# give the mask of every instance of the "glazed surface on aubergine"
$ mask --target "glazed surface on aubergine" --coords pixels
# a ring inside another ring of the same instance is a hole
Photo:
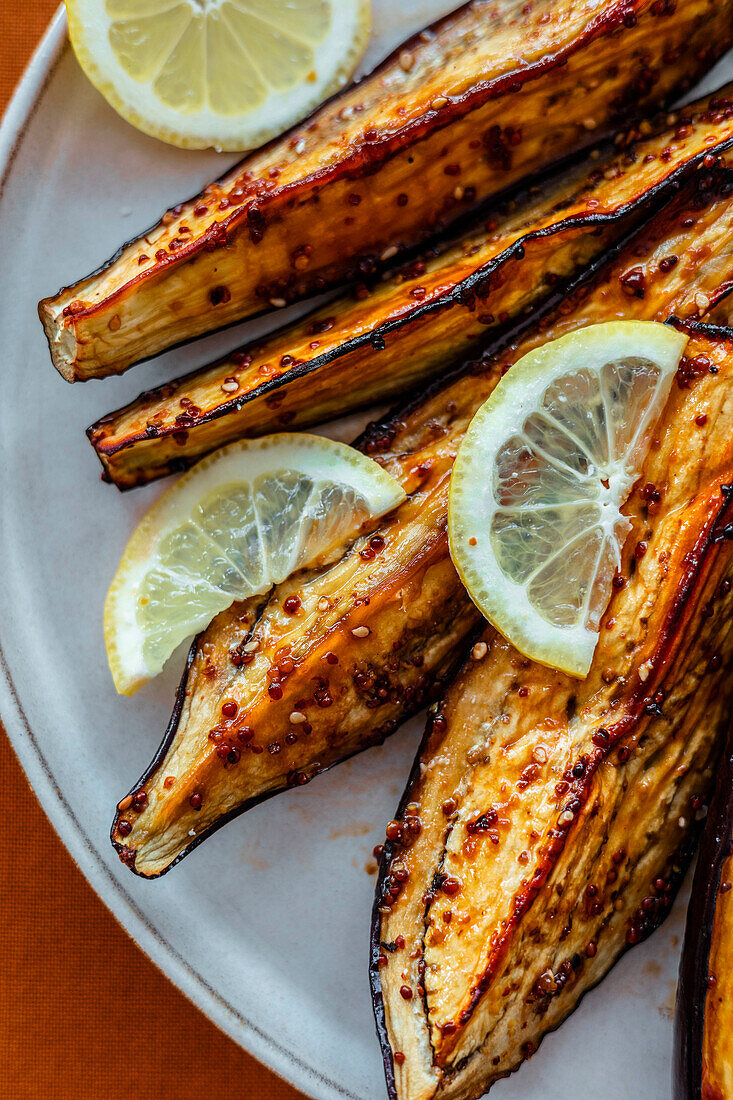
[[[693,882],[687,918],[677,995],[675,1032],[674,1100],[724,1100],[733,1094],[733,934],[733,737],[729,730],[727,746],[716,774],[715,792],[706,820]]]
[[[136,401],[94,423],[87,432],[109,478],[123,490],[185,468],[207,452],[235,440],[289,428],[304,428],[378,400],[385,401],[448,370],[465,359],[500,328],[522,316],[556,284],[593,259],[631,219],[677,172],[689,170],[694,159],[708,162],[729,147],[733,130],[733,89],[729,86],[679,112],[671,128],[666,117],[643,127],[656,132],[643,138],[638,128],[627,133],[623,153],[610,152],[530,193],[518,209],[499,211],[479,230],[468,233],[453,245],[402,268],[390,279],[338,300],[256,344],[244,346],[226,358],[141,395]]]
[[[198,197],[171,209],[158,225],[128,245],[101,270],[39,303],[55,367],[71,382],[116,372],[183,341],[371,272],[455,219],[460,213],[583,149],[629,119],[668,103],[701,77],[732,41],[733,0],[539,0],[530,8],[520,0],[475,0],[395,52],[374,74],[335,98],[294,131],[252,155]]]
[[[276,587],[263,602],[238,604],[216,618],[194,644],[172,721],[155,759],[131,795],[121,803],[112,828],[112,839],[122,858],[136,873],[149,877],[162,873],[225,821],[277,791],[305,782],[323,769],[380,740],[440,689],[436,682],[450,672],[480,619],[450,562],[447,540],[448,484],[456,450],[476,409],[489,396],[509,358],[478,362],[473,369],[367,433],[359,445],[377,458],[404,486],[409,500],[323,572],[301,574]],[[698,315],[703,297],[711,309],[733,275],[733,244],[729,232],[733,201],[727,193],[729,173],[694,171],[690,184],[603,269],[594,286],[584,284],[517,348],[505,353],[511,357],[570,329],[602,319]],[[235,702],[235,718],[224,718],[222,705]]]
[[[436,706],[397,817],[390,827],[377,889],[372,950],[372,982],[390,1095],[401,1100],[472,1100],[531,1055],[545,1034],[558,1026],[626,949],[652,932],[666,915],[694,844],[700,809],[708,796],[732,698],[733,630],[730,626],[733,502],[733,331],[697,327],[635,487],[623,510],[632,523],[589,677],[581,681],[526,659],[488,626],[444,700]]]

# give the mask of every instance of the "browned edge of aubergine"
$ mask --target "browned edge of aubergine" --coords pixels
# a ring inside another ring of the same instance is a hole
[[[435,259],[399,273],[395,282],[381,283],[368,301],[338,300],[295,323],[212,364],[140,395],[135,401],[92,424],[86,431],[108,478],[123,491],[185,468],[219,445],[285,428],[301,429],[424,384],[507,326],[499,321],[529,309],[544,292],[549,266],[555,280],[601,251],[615,227],[653,202],[660,192],[703,163],[707,165],[731,147],[733,122],[733,84],[680,111],[685,127],[657,125],[657,133],[644,139],[632,130],[633,145],[603,159],[525,199],[519,210],[482,233],[471,232]],[[629,179],[639,176],[638,189],[629,196]],[[323,334],[315,344],[326,343],[324,352],[313,348],[313,336]],[[231,396],[221,390],[239,384],[241,392]],[[584,240],[595,231],[606,234],[598,240]],[[557,247],[547,254],[551,237],[558,237]],[[477,254],[473,271],[467,255]],[[258,381],[266,367],[271,377]],[[416,285],[423,298],[414,298]]]
[[[272,764],[263,770],[259,764],[248,765],[241,773],[223,773],[216,767],[211,746],[180,757],[170,756],[173,769],[184,767],[182,789],[177,788],[168,795],[163,792],[164,764],[160,764],[149,786],[153,794],[153,803],[147,809],[147,793],[140,806],[134,806],[135,816],[125,823],[125,832],[116,832],[135,792],[141,793],[137,786],[120,804],[113,828],[113,841],[125,862],[136,862],[135,870],[147,877],[166,869],[174,859],[192,847],[186,839],[198,821],[198,830],[194,837],[210,832],[226,813],[228,820],[252,799],[246,794],[248,786],[258,794],[265,789],[261,776],[266,776],[267,794],[293,785],[289,778],[308,769],[310,774],[304,776],[304,781],[347,754],[348,749],[374,743],[374,735],[383,740],[411,709],[406,694],[412,693],[409,663],[399,674],[388,678],[390,702],[382,707],[381,713],[388,727],[373,728],[381,719],[359,711],[359,720],[350,726],[343,708],[354,693],[350,677],[337,679],[338,706],[326,712],[317,711],[318,737],[312,742],[305,740],[299,746],[272,758]],[[306,578],[311,599],[335,591],[329,586],[351,576],[359,578],[359,588],[367,581],[375,598],[380,600],[392,586],[397,593],[404,585],[406,577],[421,578],[424,567],[410,548],[417,536],[422,544],[428,531],[427,547],[436,544],[429,552],[433,561],[440,562],[441,594],[431,592],[421,597],[419,616],[430,616],[420,624],[419,635],[411,635],[421,647],[431,647],[430,662],[447,658],[447,649],[459,648],[455,639],[466,636],[472,624],[465,617],[465,608],[471,609],[470,601],[451,596],[456,579],[454,570],[448,568],[446,540],[442,529],[445,521],[442,497],[446,466],[454,445],[450,432],[445,443],[438,446],[448,448],[445,458],[438,458],[435,473],[440,480],[428,479],[427,496],[418,489],[397,514],[402,516],[382,524],[380,530],[394,546],[375,575],[383,579],[374,582],[369,579],[371,563],[360,573],[354,571],[358,545],[326,573]],[[217,708],[224,697],[221,692],[234,692],[244,709],[236,720],[238,724],[255,716],[255,726],[262,718],[265,743],[283,732],[282,723],[287,730],[288,714],[292,708],[301,709],[296,701],[302,690],[303,680],[318,672],[318,655],[327,649],[333,632],[340,633],[369,620],[367,613],[357,609],[358,599],[351,608],[350,597],[344,608],[338,607],[335,618],[324,617],[332,626],[320,625],[316,650],[301,663],[282,697],[282,713],[279,702],[274,711],[267,705],[262,710],[263,664],[259,663],[259,671],[235,685],[225,657],[231,646],[238,646],[249,640],[248,627],[243,631],[239,623],[250,619],[249,605],[234,605],[232,611],[219,616],[199,640],[201,660],[199,671],[187,681],[194,702],[197,698],[203,707],[194,717],[194,722],[180,746],[194,746],[200,730],[210,729],[220,721]],[[732,260],[727,245],[728,237],[719,232],[730,203],[731,173],[695,172],[680,198],[662,206],[659,224],[655,216],[613,249],[590,271],[583,272],[575,299],[570,291],[561,292],[546,306],[548,310],[560,305],[564,298],[576,302],[573,313],[581,306],[586,313],[592,306],[585,293],[584,284],[595,273],[602,274],[607,263],[616,262],[621,249],[633,245],[634,250],[624,251],[623,263],[639,255],[638,236],[648,229],[650,240],[642,244],[642,254],[649,248],[663,247],[673,229],[673,240],[678,234],[677,225],[683,211],[701,211],[696,219],[698,240],[701,233],[711,234],[709,257],[700,269],[700,277],[688,286],[686,261],[675,267],[673,273],[661,276],[660,291],[664,302],[679,302],[684,316],[688,316],[690,307],[688,300],[695,290],[706,290],[708,304],[712,307],[729,286]],[[463,406],[483,400],[488,391],[482,374],[495,378],[495,367],[485,362],[470,364],[439,386],[435,383],[421,401],[416,401],[410,409],[397,411],[392,422],[374,426],[358,442],[359,446],[383,453],[396,440],[395,473],[406,460],[405,470],[412,471],[412,465],[431,453],[431,448],[419,440],[427,432],[426,439],[431,439],[435,401],[447,401],[448,384]],[[292,592],[300,589],[302,581],[296,577],[266,598],[266,620],[262,637],[267,641],[267,652],[271,653],[270,645],[278,644],[278,619],[282,619],[281,602]],[[347,664],[354,664],[353,672],[365,667],[364,662],[375,662],[377,671],[389,660],[383,644],[364,649],[361,644],[354,646],[355,639],[343,643],[343,656]],[[613,287],[608,281],[610,274],[602,280],[604,301],[612,291],[616,304],[609,306],[616,315],[639,312],[634,302],[643,310],[637,298],[628,298],[624,281],[612,279]],[[202,781],[209,789],[212,801],[208,805],[207,814],[192,813],[186,801],[188,795],[200,792]],[[323,761],[324,750],[318,746],[318,756],[313,755],[315,746],[344,723],[347,731],[340,734],[333,752]],[[522,333],[539,324],[533,338],[543,338],[542,314],[523,320]],[[368,695],[367,689],[358,683],[353,705],[361,707]],[[204,651],[214,655],[213,681],[204,676],[204,666],[208,661]],[[175,747],[178,731],[171,726],[162,753]],[[688,260],[690,230],[683,232],[685,256]],[[441,625],[446,614],[451,615],[449,637],[444,634],[448,625]],[[220,808],[222,794],[226,795],[231,811]],[[368,614],[387,614],[381,602],[377,613],[373,607]],[[136,857],[141,848],[147,852],[142,862]],[[378,620],[389,629],[391,625],[388,617]],[[207,700],[207,693],[216,704],[213,712]],[[452,399],[445,410],[450,419]],[[313,647],[316,643],[311,635],[307,645]],[[457,412],[461,424],[466,412]],[[423,473],[419,473],[417,485],[421,484]],[[141,863],[147,864],[147,870],[141,872]],[[223,663],[217,668],[219,652]],[[407,558],[399,548],[404,545]],[[374,637],[377,641],[381,634],[377,631]],[[268,635],[274,623],[275,632]],[[419,438],[411,437],[416,430]],[[334,582],[334,576],[343,578]],[[399,438],[402,431],[405,440]],[[259,708],[256,716],[253,708]]]
[[[468,4],[398,50],[368,78],[318,111],[309,123],[247,158],[200,201],[184,203],[97,273],[40,302],[39,308],[55,365],[69,382],[118,372],[167,348],[260,312],[268,303],[274,308],[352,278],[362,267],[378,269],[385,249],[409,248],[456,218],[456,213],[596,142],[625,120],[672,101],[696,81],[726,48],[731,35],[732,0],[607,0],[603,7],[564,0],[541,0],[530,13],[515,1],[498,5]],[[472,174],[459,184],[440,161],[444,146],[459,161],[469,159]],[[385,122],[384,79],[393,82],[386,100],[408,111],[408,121]],[[505,72],[501,65],[528,41],[534,50],[524,65]],[[406,205],[397,204],[407,177],[420,179],[420,189]],[[189,223],[210,215],[206,203],[220,206],[207,228],[191,230]],[[358,206],[347,207],[351,194],[365,178],[370,185]],[[310,239],[316,213],[322,229],[332,223],[334,232]],[[452,65],[438,64],[440,52],[460,47]],[[558,71],[564,76],[564,99],[550,75]],[[362,115],[355,110],[369,93],[374,101]],[[347,237],[340,224],[345,212],[354,224]],[[404,72],[399,59],[408,52],[415,66]],[[477,158],[472,142],[484,142],[484,156]],[[513,105],[520,117],[510,124],[504,122]],[[277,167],[281,181],[269,178],[268,169]],[[387,219],[385,197],[395,197]],[[354,108],[347,121],[340,103]],[[473,64],[484,78],[475,80]]]
[[[733,1028],[733,916],[730,897],[733,880],[733,733],[731,729],[717,775],[715,791],[705,823],[692,885],[681,958],[676,1001],[673,1077],[674,1100],[729,1100],[733,1078],[731,1035]],[[733,537],[732,525],[727,536]]]
[[[665,618],[663,632],[655,643],[655,663],[659,669],[669,665],[675,651],[674,640],[683,630],[692,597],[700,605],[700,583],[719,544],[733,541],[733,484],[720,484],[718,502],[691,551],[685,556],[684,569]],[[382,990],[380,961],[398,945],[383,942],[382,906],[388,877],[394,858],[404,850],[397,840],[391,840],[388,835],[381,858],[372,916],[369,975],[377,1033],[381,1046],[390,1100],[414,1095],[398,1091]],[[672,872],[666,878],[663,908],[643,917],[638,935],[620,942],[610,965],[630,946],[650,934],[667,914],[693,852],[699,828],[693,815],[671,860]],[[430,718],[395,817],[403,835],[410,822],[410,804],[419,805],[424,769],[438,749],[443,753],[441,737]],[[630,697],[631,708],[628,714],[622,711],[620,728],[609,727],[612,738],[599,752],[605,762],[649,710],[646,706],[649,689],[645,678],[639,677],[636,700]],[[726,346],[728,356],[733,355],[733,330],[695,322],[680,322],[671,317],[670,322],[689,332],[692,338],[697,337]],[[538,1041],[561,1024],[575,1008],[584,994],[602,979],[609,967],[605,966],[590,984],[585,985],[563,1014],[541,1032]],[[570,785],[570,794],[579,797],[584,784],[589,787],[597,773],[597,767],[583,770],[581,778]],[[462,1098],[479,1096],[497,1079],[516,1067],[516,1063],[506,1071],[488,1076],[483,1087],[470,1088],[456,1094]],[[729,784],[722,782],[728,801],[725,809],[727,838],[730,842],[731,820]],[[723,581],[719,594],[716,589],[719,579],[717,575],[712,592],[723,596],[730,592],[730,581]],[[703,1093],[704,1100],[727,1100],[728,1092]],[[706,989],[707,968],[704,964],[697,972],[702,989]],[[698,1100],[698,1093],[679,1093],[677,1100]],[[567,831],[562,838],[562,848],[574,843]],[[435,1097],[444,1095],[436,1077]],[[728,763],[728,780],[733,772],[733,756]],[[703,620],[707,618],[707,607],[698,607]],[[532,1043],[532,1049],[522,1054],[528,1058],[537,1045]],[[657,675],[652,671],[649,682],[654,683]],[[428,1091],[413,1094],[427,1097]],[[710,577],[704,587],[710,591]],[[702,645],[703,656],[710,652]],[[413,807],[411,813],[418,814],[420,810]],[[440,704],[433,708],[440,715]],[[476,685],[470,688],[475,698]]]

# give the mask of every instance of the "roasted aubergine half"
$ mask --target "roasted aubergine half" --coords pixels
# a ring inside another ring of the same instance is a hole
[[[450,246],[415,261],[370,288],[364,283],[357,291],[258,342],[246,345],[223,359],[141,395],[134,402],[98,420],[87,433],[108,478],[124,490],[184,468],[213,449],[233,441],[287,428],[304,428],[422,385],[469,357],[475,350],[547,297],[550,289],[597,256],[616,234],[621,221],[643,216],[646,208],[677,173],[726,149],[733,135],[733,87],[727,87],[669,119],[661,119],[625,134],[623,151],[612,150],[531,192],[518,205],[516,200]]]
[[[368,433],[359,443],[403,484],[409,499],[371,532],[353,543],[327,569],[295,575],[261,600],[238,603],[217,617],[193,644],[170,726],[152,765],[118,808],[111,835],[122,859],[139,874],[150,878],[163,872],[228,819],[283,788],[308,782],[318,772],[387,736],[405,717],[441,691],[440,681],[450,674],[480,621],[450,561],[446,535],[448,482],[457,447],[477,407],[490,395],[506,360],[485,359]],[[728,172],[694,170],[680,192],[670,184],[675,197],[599,270],[595,283],[585,280],[571,296],[559,296],[558,314],[539,320],[521,350],[575,327],[602,319],[692,317],[714,307],[733,276],[732,202]],[[223,701],[237,703],[236,717],[224,718]]]
[[[376,1015],[391,1100],[473,1100],[531,1055],[547,1032],[557,1027],[627,948],[649,935],[666,915],[696,840],[698,812],[708,797],[733,698],[733,598],[733,331],[693,326],[685,358],[633,493],[624,508],[631,525],[589,676],[584,681],[527,660],[489,626],[482,634],[457,679],[434,710],[396,819],[389,824],[374,908],[371,971]],[[663,318],[666,305],[655,290],[632,315]],[[498,358],[497,370],[524,351]],[[605,315],[602,296],[589,299]],[[571,323],[588,316],[585,305]]]
[[[596,141],[629,118],[670,102],[703,75],[733,39],[733,0],[535,0],[474,0],[402,46],[366,79],[334,98],[295,130],[253,154],[195,198],[168,211],[157,225],[122,249],[98,271],[39,304],[55,367],[71,382],[111,374],[184,341],[367,273],[420,242],[470,208]]]
[[[693,882],[685,934],[677,995],[675,1033],[674,1100],[726,1100],[733,1095],[733,735],[729,732],[728,743],[716,775],[715,791],[706,820]],[[721,591],[727,594],[731,586],[730,580],[723,580]]]

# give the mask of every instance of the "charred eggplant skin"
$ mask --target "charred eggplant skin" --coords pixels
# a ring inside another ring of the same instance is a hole
[[[141,395],[137,400],[96,422],[86,432],[109,478],[123,491],[185,468],[211,450],[235,440],[284,428],[303,428],[378,400],[382,402],[446,373],[547,296],[550,278],[556,283],[600,254],[623,223],[637,217],[680,177],[729,150],[733,133],[733,86],[728,86],[686,108],[673,128],[660,118],[644,140],[633,127],[621,153],[607,152],[587,166],[535,190],[512,212],[498,212],[484,229],[470,231],[436,257],[412,263],[369,291],[364,287],[356,299],[343,298],[263,340],[243,347],[220,361]]]
[[[432,697],[470,640],[479,618],[450,563],[447,535],[447,489],[456,449],[477,407],[486,399],[513,356],[559,332],[606,317],[697,316],[701,294],[712,309],[731,284],[733,252],[728,230],[733,205],[728,172],[695,171],[679,192],[658,195],[661,208],[567,293],[559,292],[546,313],[525,319],[524,339],[509,338],[508,348],[473,363],[382,424],[371,427],[357,443],[402,482],[409,498],[373,532],[363,535],[326,571],[297,576],[276,587],[259,607],[238,603],[218,617],[197,641],[185,680],[179,717],[171,725],[152,771],[119,805],[111,836],[122,858],[139,876],[157,877],[220,824],[265,797],[306,781],[341,759],[386,737],[402,719]],[[645,297],[627,295],[626,271],[640,269],[646,285]],[[221,724],[223,699],[234,699],[239,707],[235,720]],[[293,735],[289,715],[307,712],[307,728]],[[300,600],[299,622],[284,612],[285,604],[296,593]],[[659,272],[659,261],[673,251],[680,261],[669,270]],[[231,743],[236,763],[223,763],[217,749]],[[281,665],[282,644],[290,645],[293,656]],[[691,276],[691,255],[705,255]]]
[[[103,269],[38,304],[54,364],[69,382],[119,372],[172,346],[380,268],[397,252],[414,246],[455,219],[458,214],[596,142],[626,120],[672,101],[699,78],[730,44],[733,0],[604,0],[538,0],[531,9],[517,0],[474,0],[405,45],[366,79],[321,108],[306,124],[254,154],[197,198],[172,209],[146,235],[124,247]],[[521,55],[522,65],[506,62]]]
[[[442,703],[436,704],[394,821],[388,827],[373,910],[370,977],[389,1095],[394,1100],[473,1100],[531,1055],[545,1034],[556,1028],[626,949],[650,934],[666,916],[696,842],[696,813],[708,797],[727,721],[730,692],[726,690],[733,652],[730,628],[733,497],[729,391],[733,382],[733,332],[693,323],[685,326],[691,334],[690,364],[702,357],[715,375],[698,386],[683,362],[678,392],[666,414],[671,435],[667,443],[660,427],[661,453],[646,463],[656,482],[679,440],[690,439],[692,499],[678,489],[690,512],[680,527],[674,494],[655,522],[639,503],[629,513],[637,533],[624,551],[623,584],[606,613],[597,664],[585,686],[523,660],[489,628]],[[466,943],[475,922],[489,962],[472,987],[466,982]],[[445,1022],[440,1005],[454,980],[471,992],[460,1015]],[[493,913],[493,889],[475,886],[483,866],[500,879],[510,875],[510,893]],[[710,409],[711,441],[700,450],[688,428],[689,414]],[[484,713],[497,732],[481,753],[472,737]],[[451,941],[462,954],[440,964],[440,946],[456,922],[464,928]],[[480,1027],[492,1024],[484,1041],[469,1047],[463,1035],[485,1011]],[[631,569],[639,534],[649,538],[650,564]],[[566,727],[570,751],[551,769],[553,757]],[[527,842],[530,826],[541,831],[549,823],[545,841]],[[710,453],[709,483],[697,483],[706,455]],[[586,723],[590,736],[577,741],[575,706],[581,730]],[[559,781],[555,796],[544,802],[544,788]],[[709,1092],[706,1100],[729,1097],[729,1091]],[[435,837],[444,847],[440,860],[433,847]],[[413,1020],[422,1012],[427,1023],[418,1029]],[[470,794],[471,815],[460,807]],[[634,798],[639,783],[647,798]],[[527,702],[516,700],[522,684]]]
[[[703,832],[688,910],[677,994],[675,1025],[674,1100],[730,1100],[733,1083],[733,919],[731,888],[733,884],[733,736],[732,730],[717,773],[715,790]],[[733,495],[733,486],[729,486],[728,495]]]

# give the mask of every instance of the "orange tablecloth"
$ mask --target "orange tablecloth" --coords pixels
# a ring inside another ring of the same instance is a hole
[[[255,1062],[208,1022],[141,953],[90,889],[45,818],[4,736],[0,731],[0,881],[2,921],[0,933],[0,1100],[116,1100],[127,1096],[145,1100],[295,1100],[302,1096]],[[4,108],[33,48],[56,7],[56,0],[0,0],[0,105]]]

